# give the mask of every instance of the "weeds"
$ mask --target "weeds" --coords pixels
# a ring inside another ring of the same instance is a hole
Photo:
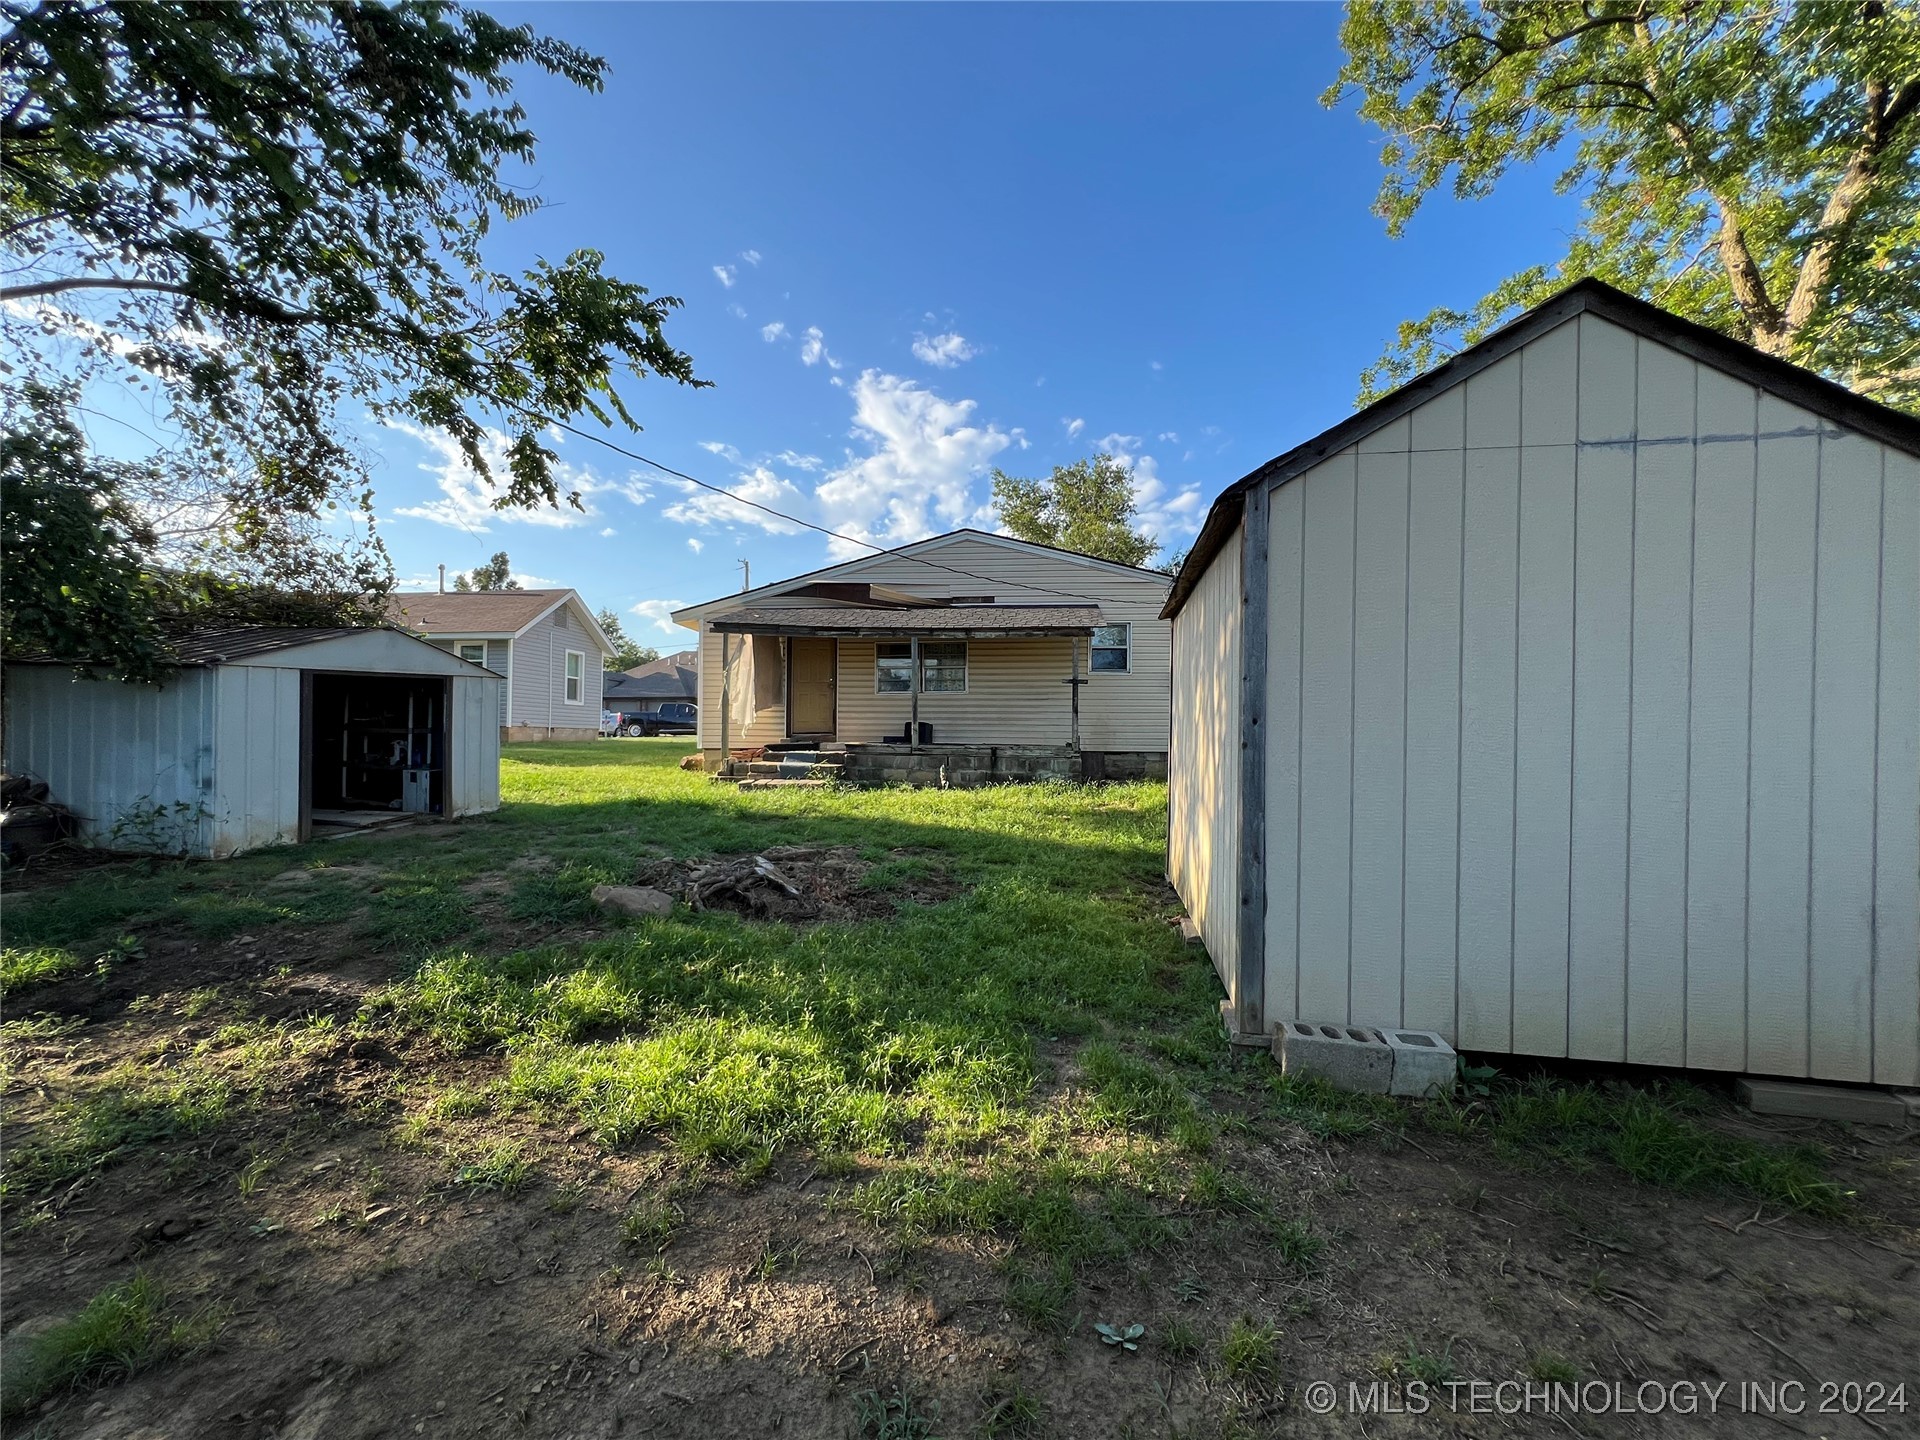
[[[1278,1331],[1270,1325],[1253,1321],[1250,1317],[1240,1316],[1232,1322],[1220,1345],[1219,1369],[1227,1379],[1242,1383],[1267,1383],[1274,1377],[1277,1363]]]
[[[904,1383],[893,1394],[883,1394],[878,1388],[860,1392],[854,1396],[856,1434],[864,1440],[932,1440],[939,1417],[938,1404],[922,1402],[912,1395],[908,1386]]]
[[[527,1183],[534,1171],[534,1165],[520,1142],[506,1142],[492,1146],[459,1166],[455,1178],[455,1183],[480,1191],[514,1193]]]
[[[218,1311],[204,1310],[186,1318],[169,1313],[161,1284],[138,1272],[131,1279],[101,1292],[77,1315],[29,1339],[18,1356],[10,1358],[0,1410],[9,1420],[25,1414],[62,1392],[91,1389],[132,1376],[166,1360],[196,1352],[211,1343],[224,1320]]]

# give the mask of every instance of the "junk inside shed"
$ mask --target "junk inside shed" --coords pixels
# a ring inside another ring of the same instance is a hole
[[[373,818],[369,812],[445,814],[448,682],[442,678],[316,673],[311,676],[309,815],[315,825],[357,825]]]

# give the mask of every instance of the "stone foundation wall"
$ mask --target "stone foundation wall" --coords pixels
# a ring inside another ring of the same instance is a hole
[[[848,745],[846,755],[845,777],[854,784],[885,784],[940,785],[945,770],[945,783],[952,788],[968,788],[993,783],[1047,779],[1074,780],[1080,779],[1079,755],[1062,747],[980,746],[926,746],[914,751],[903,745]]]
[[[502,726],[501,739],[503,743],[558,741],[589,741],[598,738],[597,727]]]
[[[1083,753],[1083,778],[1090,781],[1163,780],[1168,779],[1168,755],[1163,752],[1106,751],[1088,751]]]

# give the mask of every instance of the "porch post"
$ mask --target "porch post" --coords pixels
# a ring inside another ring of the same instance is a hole
[[[1077,753],[1080,749],[1079,726],[1079,691],[1081,683],[1078,661],[1078,636],[1070,636],[1071,664],[1069,685],[1071,696],[1071,749]]]
[[[730,665],[730,646],[731,636],[729,632],[721,632],[722,683],[721,687],[720,744],[720,764],[717,773],[724,775],[729,773],[730,759],[729,733],[730,689],[731,684]]]
[[[910,638],[911,695],[910,704],[910,751],[917,751],[919,731],[919,700],[921,688],[921,662],[920,639],[916,636]]]

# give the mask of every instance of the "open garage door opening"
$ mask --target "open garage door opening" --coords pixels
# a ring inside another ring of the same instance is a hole
[[[392,816],[446,814],[448,681],[432,677],[313,673],[309,679],[306,807],[314,834],[362,827]]]

